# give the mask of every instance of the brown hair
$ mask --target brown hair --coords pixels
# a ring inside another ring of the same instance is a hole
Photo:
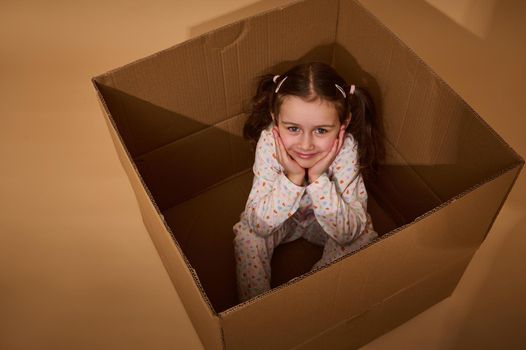
[[[262,130],[266,129],[272,121],[271,111],[278,118],[280,108],[286,96],[297,96],[308,102],[319,99],[333,103],[338,113],[340,122],[343,123],[352,114],[351,121],[346,130],[353,135],[358,144],[358,151],[361,174],[365,176],[373,175],[378,169],[378,164],[385,156],[384,134],[383,127],[380,117],[376,115],[372,99],[365,89],[356,86],[352,95],[350,91],[350,87],[340,75],[329,65],[319,62],[313,62],[298,65],[288,70],[274,81],[274,75],[267,74],[260,77],[256,93],[252,99],[252,106],[243,130],[244,137],[249,140],[252,144],[256,144]],[[340,92],[335,83],[345,91],[346,97]],[[279,91],[274,92],[279,85]]]

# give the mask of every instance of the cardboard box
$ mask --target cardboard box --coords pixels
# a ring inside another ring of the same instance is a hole
[[[358,2],[350,0],[305,0],[237,22],[93,78],[116,149],[133,188],[146,226],[175,287],[206,349],[285,349],[356,348],[395,327],[450,295],[493,223],[525,162],[490,128],[479,115],[398,38]],[[241,135],[247,103],[255,90],[255,77],[266,72],[279,73],[298,62],[314,60],[330,63],[349,81],[369,89],[385,121],[388,156],[377,180],[367,183],[372,220],[381,237],[366,247],[314,273],[305,273],[319,257],[320,250],[301,240],[278,247],[273,260],[273,290],[243,304],[237,304],[232,228],[244,207],[252,181],[253,152]]]

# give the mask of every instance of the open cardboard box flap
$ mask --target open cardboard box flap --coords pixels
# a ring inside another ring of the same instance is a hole
[[[524,162],[438,75],[356,0],[306,0],[237,22],[93,78],[114,144],[137,197],[144,223],[204,345],[209,349],[285,348],[359,347],[450,295],[470,260],[490,229]],[[253,150],[241,136],[247,105],[255,89],[256,77],[267,72],[280,73],[298,62],[315,60],[332,64],[349,82],[368,88],[385,123],[388,156],[377,177],[367,182],[370,210],[375,228],[382,236],[368,246],[317,271],[306,273],[322,252],[300,239],[277,249],[273,260],[273,290],[242,304],[237,302],[232,227],[242,211],[252,183]]]

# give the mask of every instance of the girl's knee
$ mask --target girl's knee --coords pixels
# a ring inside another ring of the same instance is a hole
[[[249,231],[249,230],[242,227],[238,227],[234,226],[234,232],[235,236],[234,241],[234,246],[236,250],[239,249],[245,250],[247,248],[255,248],[259,246],[264,245],[264,239]]]

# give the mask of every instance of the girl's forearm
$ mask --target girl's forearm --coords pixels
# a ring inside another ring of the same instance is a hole
[[[298,209],[301,198],[305,190],[303,186],[298,186],[291,181],[282,173],[273,181],[262,179],[256,176],[253,185],[245,210],[245,217],[249,226],[254,230],[257,235],[264,237],[270,235],[272,231],[290,217]]]
[[[328,235],[341,245],[349,244],[365,227],[366,219],[365,207],[351,193],[346,193],[340,194],[335,185],[327,176],[321,176],[306,188],[312,199],[314,212],[318,221]],[[347,196],[346,200],[342,196]]]

